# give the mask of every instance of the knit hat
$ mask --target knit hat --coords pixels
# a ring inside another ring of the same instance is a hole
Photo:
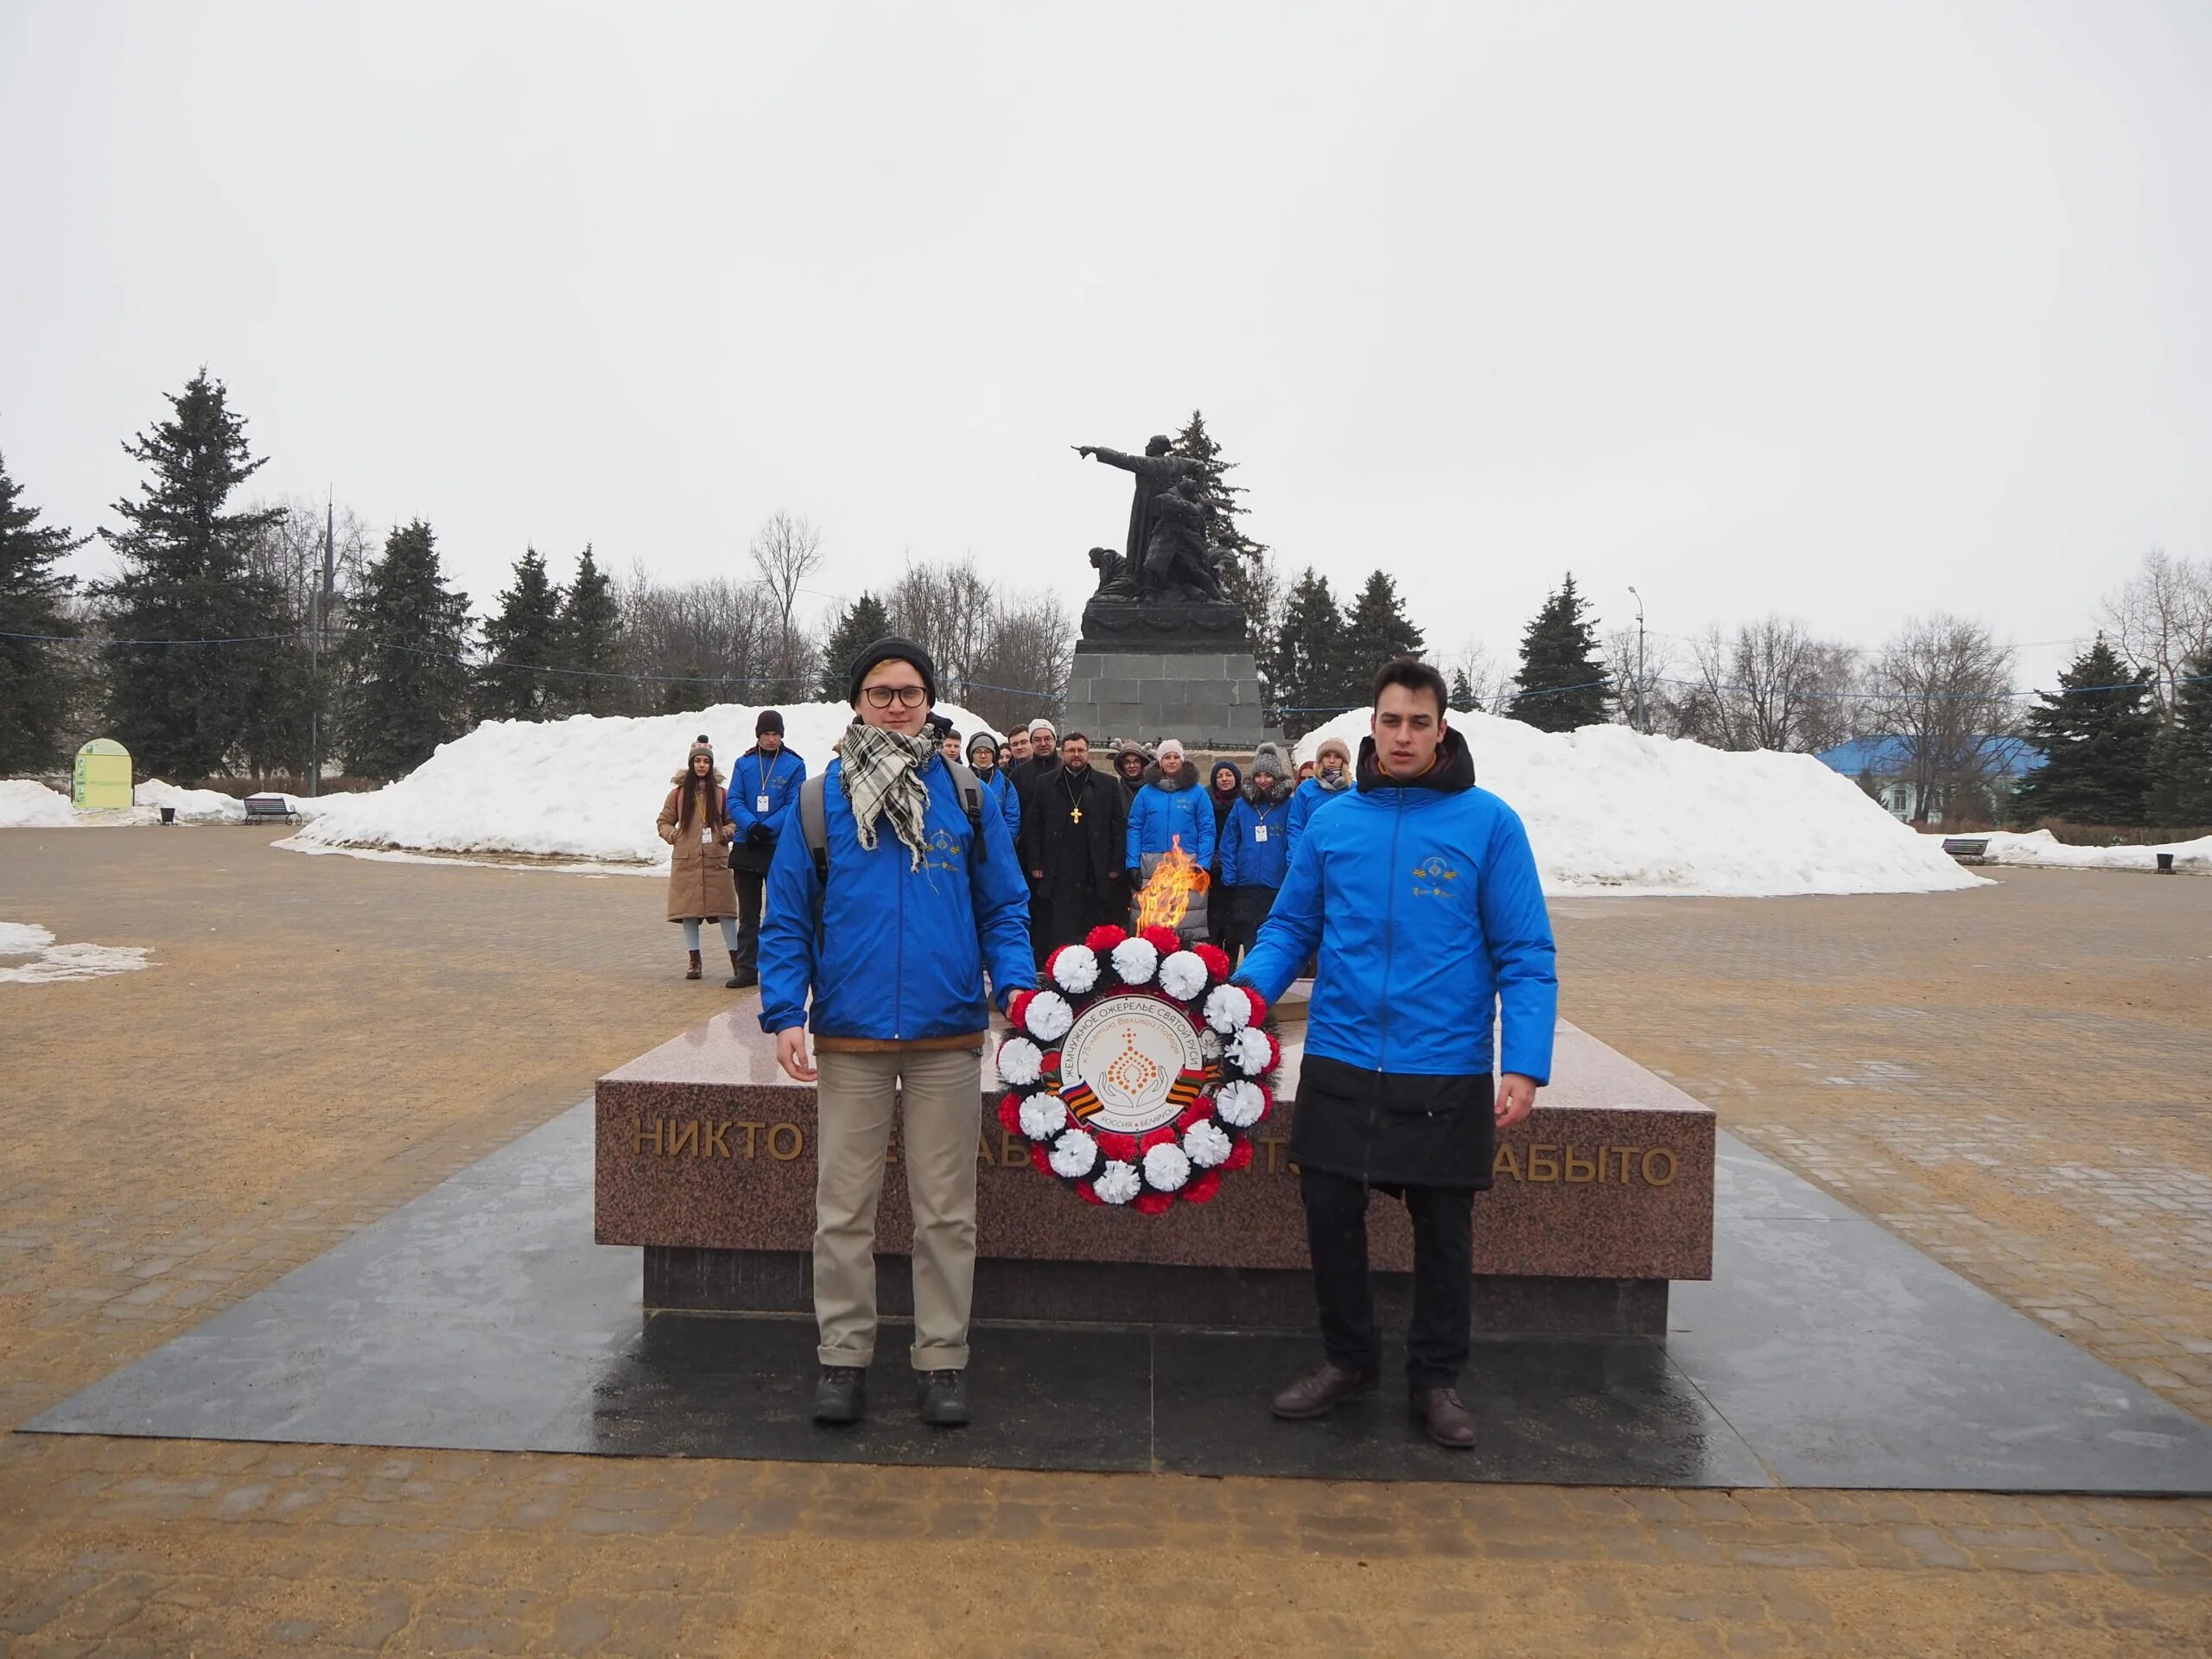
[[[1163,760],[1172,754],[1179,758],[1185,758],[1185,752],[1179,740],[1171,737],[1161,740],[1155,751],[1156,758]]]
[[[1351,751],[1347,743],[1341,738],[1332,736],[1323,740],[1318,748],[1315,758],[1317,761],[1333,751],[1340,756],[1349,766],[1351,758]]]
[[[874,669],[887,661],[902,661],[911,664],[920,676],[928,700],[934,704],[937,694],[936,668],[931,656],[923,646],[907,638],[893,635],[879,639],[860,653],[850,666],[849,683],[849,702],[858,707],[863,682]]]
[[[1251,769],[1253,775],[1268,772],[1279,781],[1289,775],[1281,749],[1272,742],[1262,742],[1256,749]]]
[[[1050,720],[1040,717],[1033,721],[1027,728],[1027,732],[1033,738],[1040,732],[1057,735],[1057,729]]]
[[[690,761],[703,755],[712,762],[714,756],[712,746],[709,736],[702,734],[696,738],[687,755],[687,768]]]
[[[762,709],[756,718],[755,737],[772,733],[780,737],[785,734],[784,718],[779,711],[772,709]]]
[[[999,746],[998,741],[988,730],[980,730],[968,740],[965,752],[971,758],[979,747],[989,747],[995,752]]]

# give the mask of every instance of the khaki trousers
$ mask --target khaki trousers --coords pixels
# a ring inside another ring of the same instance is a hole
[[[817,1228],[813,1247],[814,1293],[822,1364],[866,1368],[874,1358],[877,1319],[875,1245],[877,1214],[895,1104],[903,1084],[902,1159],[913,1213],[914,1370],[966,1368],[976,1236],[976,1206],[980,1128],[980,1047],[875,1052],[817,1052],[819,1144]]]

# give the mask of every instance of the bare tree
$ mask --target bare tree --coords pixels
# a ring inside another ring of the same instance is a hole
[[[794,684],[780,670],[787,657],[783,613],[767,586],[719,577],[678,586],[660,586],[639,565],[614,584],[620,621],[620,663],[623,672],[636,677],[624,695],[631,713],[678,711],[723,702],[762,705],[808,696],[804,683]]]
[[[1674,702],[1672,730],[1725,749],[1818,752],[1846,741],[1859,724],[1855,693],[1859,671],[1857,651],[1841,643],[1816,639],[1802,621],[1771,615],[1726,633],[1713,625],[1691,643],[1692,671]]]
[[[1619,692],[1612,719],[1618,723],[1634,725],[1641,706],[1648,730],[1681,736],[1670,682],[1675,667],[1674,645],[1668,636],[1647,632],[1643,644],[1640,665],[1637,631],[1632,621],[1608,630],[1603,639],[1607,674]]]
[[[1995,783],[2003,772],[2004,738],[2012,734],[2016,717],[2007,694],[2016,669],[2012,645],[1997,641],[1982,624],[1964,618],[1938,613],[1910,620],[1882,647],[1869,670],[1870,721],[1874,731],[1897,740],[1912,796],[1911,819],[1924,823],[1933,813],[1987,817],[1993,815]]]
[[[2212,647],[2212,562],[2175,558],[2158,549],[2146,553],[2137,574],[2101,602],[2100,619],[2122,654],[2142,669],[2153,683],[2153,694],[2164,723],[2172,724],[2177,682],[2185,675],[2184,664]]]
[[[1063,602],[1052,593],[1002,594],[980,572],[970,556],[955,561],[909,563],[884,599],[893,628],[927,647],[937,662],[940,687],[949,700],[957,700],[1004,731],[1014,721],[1059,712],[1071,663],[1076,622]]]
[[[804,635],[797,625],[797,602],[805,582],[824,562],[819,531],[809,519],[779,510],[764,521],[753,536],[749,551],[754,570],[774,605],[778,619],[775,677],[795,688],[811,679],[813,642]]]
[[[1513,694],[1513,678],[1510,671],[1498,664],[1487,647],[1470,635],[1452,652],[1433,655],[1430,659],[1449,683],[1456,674],[1465,674],[1478,709],[1494,714],[1500,713]]]

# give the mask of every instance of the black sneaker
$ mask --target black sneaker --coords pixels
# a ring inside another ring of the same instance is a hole
[[[944,1427],[966,1425],[969,1420],[969,1395],[963,1370],[934,1370],[922,1372],[918,1380],[920,1416],[925,1424]]]
[[[823,1424],[849,1424],[859,1421],[863,1416],[865,1371],[856,1367],[827,1366],[823,1369],[815,1394],[812,1412],[813,1421]]]

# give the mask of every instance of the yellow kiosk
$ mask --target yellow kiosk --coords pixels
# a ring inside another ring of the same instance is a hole
[[[97,739],[85,744],[76,753],[73,770],[73,803],[79,810],[128,809],[133,805],[131,760],[128,751],[119,743],[109,739]]]

